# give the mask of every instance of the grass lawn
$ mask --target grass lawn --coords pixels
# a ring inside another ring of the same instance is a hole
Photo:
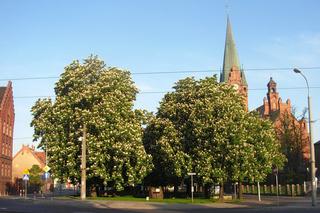
[[[109,201],[107,200],[114,201],[126,201],[143,202],[153,202],[172,203],[189,204],[193,203],[192,202],[191,198],[174,198],[156,199],[150,198],[149,201],[146,200],[146,198],[139,198],[131,196],[117,196],[115,197],[87,197],[88,200],[101,200]],[[194,204],[201,204],[217,202],[217,200],[202,198],[194,198]],[[65,199],[80,199],[80,197],[78,196],[64,196],[58,198]]]

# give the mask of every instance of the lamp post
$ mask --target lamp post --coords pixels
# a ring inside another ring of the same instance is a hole
[[[295,68],[293,70],[294,72],[299,74],[305,79],[308,91],[308,104],[309,126],[310,147],[310,153],[311,173],[312,191],[312,206],[315,206],[316,204],[316,191],[315,174],[315,156],[313,138],[313,134],[312,136],[313,130],[312,118],[311,103],[311,99],[309,90],[309,86],[307,78],[305,76],[299,69]]]

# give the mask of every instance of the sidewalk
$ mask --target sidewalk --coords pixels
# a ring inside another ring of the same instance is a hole
[[[318,198],[317,206],[312,208],[311,202],[311,198],[307,197],[279,197],[279,202],[277,201],[277,197],[269,196],[262,196],[259,202],[257,196],[245,196],[245,199],[238,203],[226,202],[222,203],[218,202],[206,204],[185,204],[169,203],[149,202],[121,201],[99,200],[91,200],[87,201],[97,208],[125,209],[145,209],[152,210],[161,209],[165,210],[202,209],[247,209],[245,208],[251,209],[274,208],[306,208],[304,209],[313,208],[320,209],[320,201]]]

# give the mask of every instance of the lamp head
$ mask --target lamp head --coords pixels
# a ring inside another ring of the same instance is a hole
[[[292,70],[296,73],[301,73],[301,71],[299,69],[295,68]]]

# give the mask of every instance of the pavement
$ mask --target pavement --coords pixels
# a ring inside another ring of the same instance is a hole
[[[206,213],[213,212],[231,213],[236,212],[283,212],[285,213],[320,212],[320,200],[318,199],[317,206],[312,207],[310,197],[279,197],[279,201],[274,196],[262,196],[262,201],[258,201],[256,196],[245,196],[244,200],[238,203],[226,203],[192,204],[172,204],[153,202],[112,201],[108,200],[90,200],[84,201],[72,199],[63,199],[47,197],[48,198],[36,197],[38,198],[29,197],[25,199],[21,197],[13,197],[0,197],[0,213],[39,213],[63,213],[67,212],[76,213],[91,213],[110,212],[121,213],[125,212],[132,213],[147,212],[158,213],[202,212]]]

